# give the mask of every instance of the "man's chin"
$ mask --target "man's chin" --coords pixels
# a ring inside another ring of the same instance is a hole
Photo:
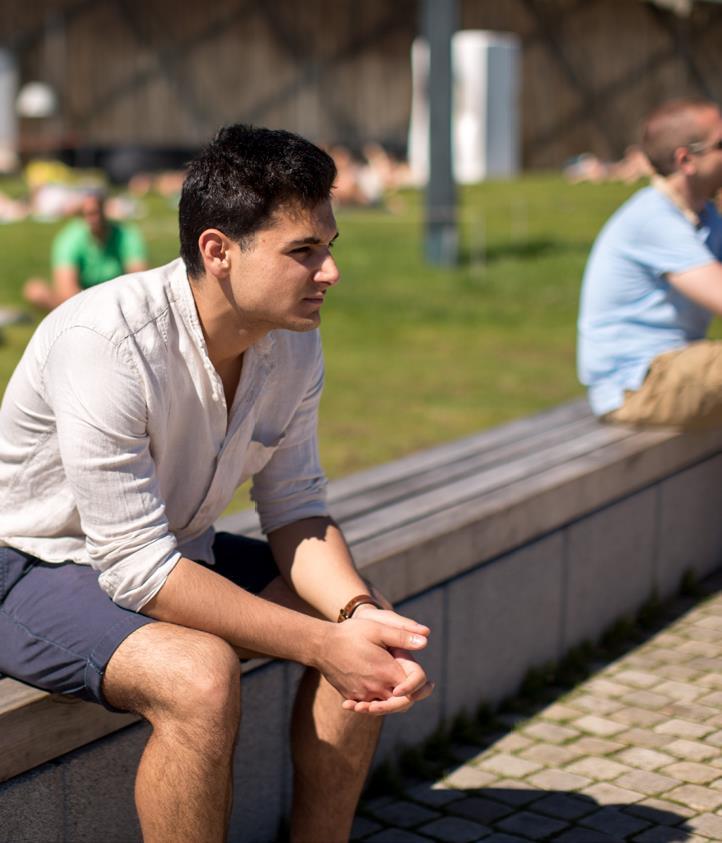
[[[320,313],[316,313],[312,316],[298,317],[288,321],[288,324],[284,327],[288,330],[296,332],[306,332],[317,329],[321,322],[321,317]]]

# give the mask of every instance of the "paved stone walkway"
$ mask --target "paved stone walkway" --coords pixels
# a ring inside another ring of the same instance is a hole
[[[365,802],[354,828],[355,839],[378,843],[426,843],[430,840],[448,843],[522,843],[529,840],[552,840],[567,843],[610,843],[623,840],[647,843],[722,841],[722,591],[722,579],[704,584],[711,595],[697,602],[680,600],[671,606],[672,622],[620,658],[602,665],[586,682],[529,715],[501,715],[507,729],[484,741],[485,746],[454,745],[451,750],[460,762],[438,781],[404,781],[396,797],[386,796]]]

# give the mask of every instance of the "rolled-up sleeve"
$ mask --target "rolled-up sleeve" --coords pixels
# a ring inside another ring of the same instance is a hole
[[[258,512],[263,532],[267,534],[286,525],[305,518],[328,515],[326,496],[327,481],[320,463],[317,432],[319,404],[323,388],[324,372],[323,359],[319,343],[311,371],[310,385],[285,431],[284,437],[280,445],[264,468],[254,476],[251,494]]]
[[[46,393],[56,419],[58,446],[65,474],[77,508],[91,563],[100,573],[99,583],[114,602],[136,612],[158,592],[180,557],[174,535],[170,531],[147,435],[147,404],[142,382],[125,342],[114,342],[88,328],[75,327],[62,334],[55,342],[46,361],[44,376]]]

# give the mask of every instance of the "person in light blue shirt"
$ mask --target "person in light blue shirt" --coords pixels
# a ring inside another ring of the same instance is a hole
[[[701,100],[674,100],[660,106],[644,121],[643,148],[655,171],[651,185],[635,193],[607,222],[593,246],[583,278],[578,329],[578,369],[594,413],[606,420],[640,424],[658,424],[692,428],[722,424],[722,343],[704,340],[713,315],[722,313],[722,219],[711,200],[722,186],[722,115],[715,104]]]

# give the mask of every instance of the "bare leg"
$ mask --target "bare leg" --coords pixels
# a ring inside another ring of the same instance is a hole
[[[295,702],[291,727],[294,768],[294,790],[291,823],[291,843],[340,843],[348,840],[356,808],[377,743],[383,718],[344,711],[339,693],[315,671],[308,669],[302,678]],[[262,593],[262,597],[297,611],[314,614],[314,610],[305,603],[279,578],[273,581]]]
[[[154,729],[143,754],[136,779],[136,801],[145,843],[166,843],[170,840],[182,840],[186,843],[220,843],[225,840],[232,798],[232,756],[240,718],[240,667],[235,650],[216,636],[170,624],[156,623],[138,629],[121,644],[106,669],[103,688],[107,700],[116,707],[138,713],[149,721]],[[291,838],[296,843],[339,843],[348,839],[356,805],[377,743],[382,718],[344,711],[338,692],[315,671],[307,670],[296,697],[292,726],[292,749],[294,761],[294,791]],[[299,611],[312,611],[278,579],[261,596]]]
[[[291,823],[291,843],[342,843],[348,840],[358,800],[377,744],[383,718],[349,712],[341,708],[341,696],[317,671],[307,670],[302,679],[295,702],[292,725],[292,748],[294,763],[294,792]]]
[[[151,723],[153,730],[139,765],[135,788],[136,802],[145,843],[167,843],[173,839],[190,843],[222,843],[226,838],[232,795],[231,775],[233,751],[240,719],[240,665],[233,649],[218,637],[170,624],[156,623],[143,627],[132,634],[121,644],[108,665],[103,683],[106,699],[114,706],[140,714]]]

